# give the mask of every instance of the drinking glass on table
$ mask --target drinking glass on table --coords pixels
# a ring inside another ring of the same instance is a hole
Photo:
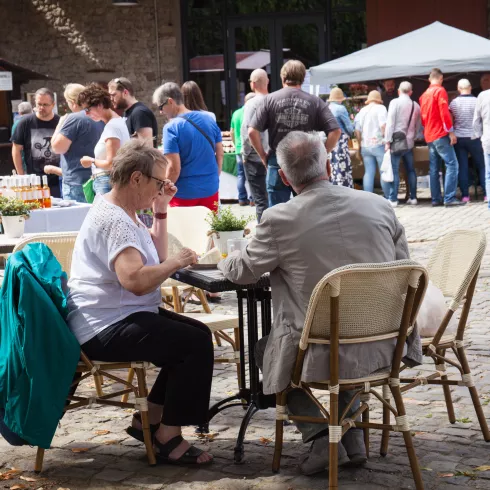
[[[237,251],[241,252],[245,250],[246,246],[247,246],[248,240],[243,238],[240,238],[236,239],[231,239],[227,240],[227,247],[228,255],[232,254],[233,252]]]

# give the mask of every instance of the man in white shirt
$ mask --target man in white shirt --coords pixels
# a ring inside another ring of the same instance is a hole
[[[490,195],[490,90],[485,90],[478,95],[475,111],[473,126],[476,137],[481,137],[481,140],[484,153],[485,163],[486,187],[486,191],[487,199]],[[489,202],[489,209],[490,207],[490,200]]]
[[[405,81],[400,84],[398,91],[399,97],[392,100],[389,105],[385,136],[386,143],[385,150],[389,151],[394,133],[404,133],[408,149],[402,153],[395,153],[392,151],[391,156],[394,178],[389,195],[389,199],[392,206],[396,207],[398,203],[399,175],[400,160],[403,159],[407,175],[410,192],[410,199],[407,200],[407,204],[413,205],[417,204],[417,196],[416,191],[417,179],[414,167],[414,160],[413,153],[414,141],[420,133],[422,129],[420,115],[420,108],[419,104],[411,100],[412,90],[412,84],[407,81]]]

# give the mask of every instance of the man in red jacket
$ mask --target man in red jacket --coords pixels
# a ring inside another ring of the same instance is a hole
[[[434,68],[429,75],[430,86],[419,99],[421,111],[421,120],[424,127],[424,135],[429,147],[430,175],[430,183],[432,206],[443,206],[439,177],[439,173],[441,166],[441,160],[445,161],[446,169],[444,188],[444,206],[455,206],[464,204],[456,198],[456,193],[458,178],[458,162],[453,145],[458,141],[454,134],[452,120],[448,106],[448,96],[446,90],[442,87],[443,75],[439,69]]]

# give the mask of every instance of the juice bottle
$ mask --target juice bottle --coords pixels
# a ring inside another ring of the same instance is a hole
[[[51,208],[51,199],[50,190],[48,184],[47,176],[43,174],[42,179],[43,185],[42,189],[43,199],[43,208]]]
[[[13,178],[13,182],[12,189],[15,194],[15,198],[22,200],[22,190],[20,186],[19,177],[15,176]]]
[[[43,207],[43,192],[41,184],[41,177],[39,176],[33,175],[32,178],[34,190],[34,194],[33,196],[34,200],[38,203],[40,207]]]
[[[31,202],[32,198],[32,197],[29,184],[29,177],[27,176],[23,176],[25,177],[21,177],[22,185],[22,192],[23,200],[26,204],[27,203]]]

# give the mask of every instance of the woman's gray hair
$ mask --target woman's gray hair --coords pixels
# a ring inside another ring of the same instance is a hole
[[[167,165],[167,160],[163,154],[158,150],[148,146],[147,143],[135,138],[122,145],[113,160],[112,169],[110,180],[112,185],[122,187],[126,186],[130,181],[131,175],[135,172],[139,172],[148,177],[152,177],[153,168],[155,164],[159,164],[165,169]]]
[[[153,95],[153,103],[158,106],[164,103],[171,97],[177,105],[183,105],[183,95],[179,86],[179,85],[173,82],[167,82],[162,85],[156,89]]]
[[[32,114],[33,110],[32,106],[30,102],[20,102],[18,106],[18,112],[21,116],[22,115]]]
[[[323,142],[317,133],[307,133],[299,131],[293,131],[281,140],[276,150],[277,160],[279,165],[292,185],[298,187],[306,184],[319,177],[325,175],[327,162],[327,152]]]

